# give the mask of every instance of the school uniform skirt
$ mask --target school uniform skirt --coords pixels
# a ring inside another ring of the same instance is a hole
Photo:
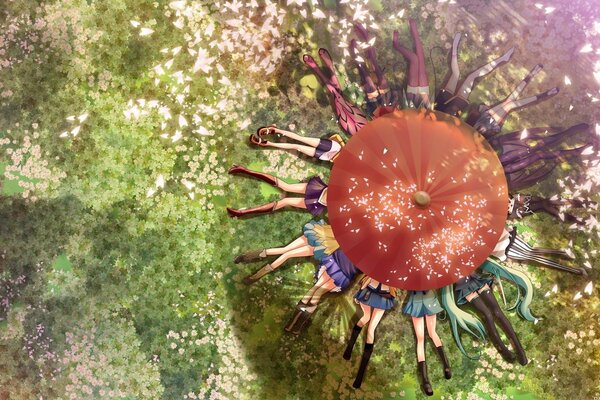
[[[321,139],[315,151],[314,157],[320,160],[328,161],[332,161],[335,157],[341,150],[341,145],[337,141],[329,139]]]
[[[410,291],[408,299],[403,309],[403,313],[410,315],[413,317],[423,317],[429,315],[434,315],[439,313],[443,310],[439,302],[435,291],[431,290],[427,291]]]
[[[455,297],[457,305],[462,305],[467,303],[466,297],[471,293],[478,291],[486,285],[492,287],[494,280],[492,276],[483,276],[476,273],[473,273],[461,279],[454,284]]]
[[[386,310],[392,309],[395,303],[395,299],[389,291],[385,291],[381,290],[381,284],[376,288],[367,285],[366,287],[358,291],[354,297],[357,302],[367,305],[371,307]]]
[[[321,214],[326,210],[326,206],[319,201],[323,193],[328,186],[323,182],[321,178],[317,176],[313,176],[308,180],[305,194],[304,198],[304,202],[308,211],[314,216],[317,216]]]
[[[321,263],[316,271],[315,278],[318,279],[325,273],[334,281],[336,288],[331,291],[338,292],[344,290],[349,286],[352,280],[359,271],[353,263],[348,258],[342,250],[338,249],[331,254],[322,258]]]

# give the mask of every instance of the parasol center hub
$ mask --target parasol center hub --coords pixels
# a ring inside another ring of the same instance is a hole
[[[418,191],[413,194],[413,200],[416,205],[420,207],[425,208],[429,206],[431,202],[431,198],[429,194],[427,192],[423,191]]]

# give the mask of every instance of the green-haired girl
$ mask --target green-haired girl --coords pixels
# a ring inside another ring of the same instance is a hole
[[[442,304],[446,311],[450,321],[453,335],[460,350],[468,356],[463,346],[460,336],[459,327],[481,340],[489,337],[505,360],[513,362],[516,357],[501,340],[496,327],[495,320],[512,343],[517,358],[520,364],[526,365],[528,361],[524,350],[510,322],[506,317],[493,294],[494,278],[502,278],[516,285],[519,289],[519,295],[517,301],[510,309],[516,309],[521,317],[529,321],[536,322],[537,320],[529,310],[533,295],[533,288],[530,280],[524,273],[500,264],[488,258],[479,268],[478,271],[460,280],[453,285],[445,286],[441,292]],[[458,307],[469,302],[483,319],[484,323]]]

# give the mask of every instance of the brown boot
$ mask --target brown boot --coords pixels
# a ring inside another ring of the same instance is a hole
[[[278,178],[274,176],[256,171],[250,170],[242,166],[234,165],[229,169],[228,173],[232,175],[245,175],[256,178],[269,184],[277,187],[278,182]]]
[[[293,317],[289,320],[285,327],[285,331],[291,333],[295,335],[299,335],[304,330],[311,318],[313,314],[311,311],[303,310],[297,309]]]
[[[266,250],[262,249],[264,250],[255,250],[247,252],[244,253],[239,255],[234,258],[234,263],[236,264],[250,262],[266,257]]]
[[[246,215],[257,214],[261,214],[270,213],[274,211],[277,204],[276,200],[275,202],[268,203],[257,207],[249,208],[235,209],[227,207],[227,211],[230,217],[238,218]]]
[[[267,274],[273,271],[271,264],[267,264],[253,274],[246,277],[243,281],[244,284],[249,285],[257,281]]]

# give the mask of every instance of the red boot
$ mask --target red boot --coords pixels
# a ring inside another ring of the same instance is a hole
[[[228,214],[232,217],[241,217],[246,215],[257,214],[261,214],[270,213],[274,211],[277,204],[277,202],[272,202],[263,205],[251,208],[245,209],[235,209],[227,207]]]
[[[278,178],[274,176],[256,171],[250,170],[242,166],[234,165],[229,169],[228,173],[232,175],[239,175],[237,174],[245,175],[253,177],[277,187],[278,185]]]

